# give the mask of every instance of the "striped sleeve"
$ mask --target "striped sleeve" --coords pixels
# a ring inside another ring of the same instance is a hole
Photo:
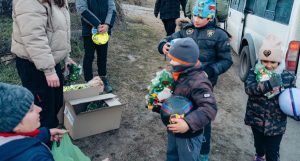
[[[109,0],[108,3],[108,12],[105,20],[105,24],[111,25],[109,26],[112,27],[114,23],[116,14],[116,7],[114,1],[115,0]]]

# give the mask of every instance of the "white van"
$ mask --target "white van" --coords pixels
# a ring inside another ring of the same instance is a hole
[[[230,0],[230,6],[229,13],[226,25],[226,29],[232,36],[231,46],[234,51],[240,55],[240,70],[239,74],[242,81],[246,79],[249,69],[255,65],[257,55],[263,39],[269,34],[273,34],[282,39],[282,44],[281,48],[287,53],[286,57],[287,69],[298,74],[296,75],[300,78],[300,69],[300,65],[298,66],[299,58],[300,36],[300,0]],[[300,87],[300,81],[298,78],[297,83],[297,87]]]

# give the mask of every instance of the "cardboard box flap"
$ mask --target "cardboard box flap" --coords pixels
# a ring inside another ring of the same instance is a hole
[[[100,91],[101,93],[101,88],[99,87],[90,87],[86,88],[77,90],[64,92],[64,99],[70,101],[70,100],[74,100],[84,98],[91,97],[99,95]]]
[[[110,99],[104,100],[107,105],[110,106],[117,106],[122,104],[120,103],[118,98],[114,98]]]
[[[115,95],[110,93],[108,94],[99,95],[95,96],[86,98],[77,99],[69,101],[71,105],[74,105],[87,102],[91,102],[99,100],[104,100],[114,98],[117,96]]]

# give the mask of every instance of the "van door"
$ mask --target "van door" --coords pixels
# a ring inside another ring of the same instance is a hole
[[[243,28],[244,24],[244,17],[245,19],[244,12],[245,0],[232,0],[230,4],[229,13],[227,23],[227,30],[232,36],[232,40],[230,41],[231,45],[231,46],[236,53],[239,53],[240,44],[242,37]]]

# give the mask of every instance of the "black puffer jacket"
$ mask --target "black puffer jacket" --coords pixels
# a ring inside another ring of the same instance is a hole
[[[180,17],[180,5],[182,6],[183,10],[184,11],[186,3],[186,0],[156,0],[154,11],[154,15],[157,17],[159,13],[160,15],[160,19],[175,19]]]
[[[158,49],[161,54],[163,54],[162,50],[164,45],[174,39],[179,38],[191,37],[198,45],[200,50],[200,54],[199,59],[205,72],[209,75],[209,79],[212,83],[213,87],[217,82],[218,76],[223,73],[227,71],[231,66],[233,62],[232,63],[231,51],[230,47],[228,34],[222,29],[214,25],[214,22],[209,22],[206,26],[201,28],[197,28],[191,23],[183,27],[183,29],[161,40],[158,46]]]
[[[247,103],[247,107],[245,117],[245,124],[253,127],[263,133],[267,136],[273,136],[285,133],[287,121],[287,117],[281,110],[279,106],[279,101],[278,99],[279,95],[275,96],[269,100],[264,94],[272,90],[272,89],[267,81],[261,82],[257,82],[256,78],[256,74],[254,73],[254,69],[251,69],[245,82],[245,89],[246,93],[249,97]],[[288,88],[295,87],[295,76],[290,73],[284,70],[281,74],[282,79],[284,88]],[[295,117],[294,120],[299,120],[299,117]]]

